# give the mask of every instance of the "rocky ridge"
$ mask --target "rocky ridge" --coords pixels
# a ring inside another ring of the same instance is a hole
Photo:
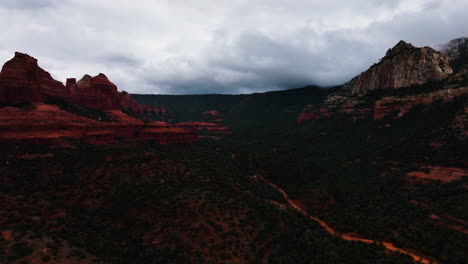
[[[450,65],[450,57],[429,47],[418,48],[401,40],[396,46],[388,50],[385,56],[376,64],[372,66],[366,71],[362,73],[348,84],[354,94],[364,94],[370,91],[377,90],[395,89],[412,86],[421,85],[430,81],[436,81],[445,79],[454,72]]]
[[[79,140],[94,144],[109,144],[121,141],[150,141],[163,145],[183,143],[192,143],[198,139],[197,132],[163,122],[150,122],[132,116],[138,116],[150,118],[154,115],[163,116],[168,112],[164,109],[156,106],[142,105],[136,103],[128,93],[118,91],[117,86],[101,73],[93,77],[86,75],[77,82],[75,78],[67,79],[66,86],[52,78],[50,74],[38,66],[37,60],[29,55],[16,52],[14,58],[5,63],[0,74],[0,106],[0,137],[0,142],[45,143],[68,145],[75,140]],[[94,118],[81,112],[84,112],[98,113]],[[129,112],[131,116],[124,113]]]
[[[393,118],[400,118],[417,107],[427,107],[436,102],[448,103],[458,98],[468,95],[468,64],[457,67],[453,70],[451,65],[457,60],[466,58],[468,53],[460,52],[468,42],[465,38],[449,42],[440,52],[428,47],[418,48],[401,40],[394,48],[388,50],[384,58],[379,62],[343,86],[341,90],[331,94],[320,104],[307,106],[298,118],[298,123],[303,123],[312,120],[316,120],[338,114],[345,114],[352,120],[371,118],[379,120],[389,116]],[[403,91],[403,87],[406,91],[396,96],[391,94],[396,90]],[[459,113],[458,120],[465,120],[463,113]],[[369,98],[377,96],[375,100],[369,104]],[[382,92],[382,96],[375,95],[375,92]],[[458,126],[464,126],[458,122]]]
[[[468,63],[459,65],[455,64],[468,58],[468,53],[460,52],[468,41],[462,38],[444,46],[440,52],[428,47],[417,48],[401,40],[394,48],[388,50],[383,59],[368,70],[344,85],[342,89],[329,95],[321,104],[307,106],[298,118],[298,123],[325,118],[338,114],[345,114],[349,119],[356,120],[367,118],[378,120],[389,118],[398,119],[417,108],[427,108],[436,103],[450,103],[456,99],[468,96]],[[466,128],[468,124],[466,106],[465,111],[457,112],[453,127],[462,138],[466,137]],[[383,93],[379,97],[378,93]]]
[[[37,59],[23,53],[16,52],[14,58],[5,63],[0,74],[0,104],[7,104],[11,105],[23,103],[44,102],[51,100],[59,100],[93,109],[103,110],[120,109],[131,112],[138,116],[165,115],[167,110],[156,107],[140,105],[132,99],[128,93],[124,92],[119,92],[116,85],[109,80],[105,74],[101,73],[93,77],[86,75],[77,82],[75,78],[68,78],[65,86],[60,82],[53,79],[51,75],[46,71],[39,67]]]

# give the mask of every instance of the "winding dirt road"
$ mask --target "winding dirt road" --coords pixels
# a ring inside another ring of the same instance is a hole
[[[426,264],[435,264],[440,263],[436,261],[420,255],[414,252],[409,250],[396,247],[393,243],[379,241],[357,237],[347,234],[342,234],[338,232],[334,229],[330,227],[327,223],[320,219],[310,215],[302,208],[295,202],[289,198],[288,194],[280,187],[271,182],[263,177],[259,176],[262,179],[280,192],[284,198],[291,206],[305,216],[314,221],[319,223],[327,232],[331,234],[339,237],[347,241],[356,241],[371,244],[376,244],[381,245],[387,249],[391,251],[396,252],[407,255],[413,258],[415,262]]]

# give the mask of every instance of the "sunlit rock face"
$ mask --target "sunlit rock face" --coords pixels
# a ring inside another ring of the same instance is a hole
[[[388,50],[385,56],[378,63],[374,65],[354,79],[348,85],[352,90],[352,94],[363,94],[373,90],[386,89],[394,89],[424,84],[430,81],[434,81],[443,80],[454,72],[450,65],[450,57],[429,47],[418,48],[401,40],[396,46]]]

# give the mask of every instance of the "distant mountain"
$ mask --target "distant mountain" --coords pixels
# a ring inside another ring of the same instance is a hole
[[[450,56],[451,60],[452,67],[457,71],[459,71],[462,67],[467,68],[468,62],[468,38],[464,37],[462,38],[454,39],[446,44],[442,45],[439,50],[444,53]]]
[[[448,55],[453,58],[457,58],[462,56],[466,56],[468,44],[468,38],[464,37],[460,38],[459,38],[452,40],[445,44],[440,46],[438,50]]]
[[[220,95],[216,94],[202,95],[148,95],[132,94],[132,96],[138,103],[143,104],[158,105],[168,110],[169,114],[174,122],[197,121],[199,120],[210,121],[210,117],[206,117],[205,112],[216,111],[224,116],[223,122],[231,127],[235,127],[265,123],[280,122],[285,118],[292,121],[302,110],[307,104],[322,102],[326,96],[337,89],[337,87],[327,89],[314,86],[308,86],[308,87],[278,91],[260,93],[237,95]]]

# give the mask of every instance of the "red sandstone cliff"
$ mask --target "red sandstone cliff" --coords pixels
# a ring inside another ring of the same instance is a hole
[[[118,91],[116,85],[109,80],[106,75],[101,73],[96,76],[85,75],[82,79],[77,82],[75,78],[68,78],[65,86],[60,82],[53,79],[49,73],[40,68],[36,59],[26,54],[16,52],[14,57],[4,65],[0,74],[0,104],[12,104],[38,102],[44,102],[51,99],[61,100],[73,104],[82,106],[93,109],[105,110],[120,109],[128,111],[140,116],[151,116],[153,113],[157,115],[166,113],[165,109],[148,106],[142,106],[135,102],[128,93]]]
[[[25,54],[16,52],[14,58],[5,63],[0,73],[0,103],[6,103],[15,104],[29,102],[36,102],[43,101],[47,94],[59,94],[65,90],[63,84],[53,79],[50,74],[39,67],[36,59]]]
[[[122,141],[152,141],[160,144],[191,143],[197,140],[198,136],[195,131],[161,122],[147,122],[124,114],[122,110],[129,111],[138,116],[165,115],[167,110],[154,106],[140,105],[134,101],[128,93],[118,91],[116,86],[102,73],[94,77],[86,75],[78,82],[73,78],[67,79],[66,86],[52,78],[50,74],[39,67],[36,59],[26,54],[16,52],[14,58],[5,63],[0,74],[0,104],[11,106],[0,108],[0,142],[23,142],[65,144],[71,140],[81,140],[95,144],[107,144]],[[64,101],[70,104],[91,109],[101,110],[110,118],[104,122],[99,119],[95,120],[76,112],[68,112],[56,105],[48,103],[52,100]],[[20,103],[28,103],[28,106],[19,107]]]

